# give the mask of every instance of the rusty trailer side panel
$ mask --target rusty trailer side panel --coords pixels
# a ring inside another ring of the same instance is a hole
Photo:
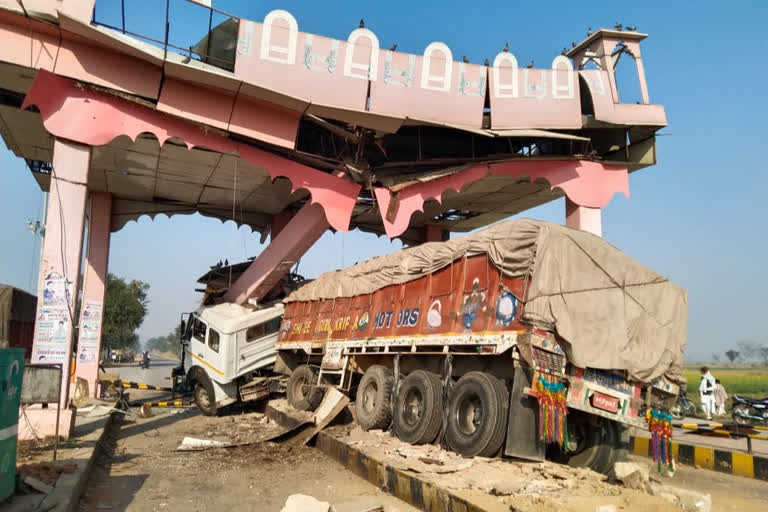
[[[524,302],[525,280],[505,278],[484,254],[462,258],[435,272],[402,284],[387,286],[369,294],[325,300],[287,303],[277,345],[299,342],[322,343],[330,341],[399,338],[442,335],[446,337],[464,335],[485,334],[527,330],[527,326],[519,322]]]

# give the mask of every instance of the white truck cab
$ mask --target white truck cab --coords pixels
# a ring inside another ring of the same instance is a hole
[[[275,344],[284,310],[283,304],[279,303],[258,309],[229,303],[202,307],[182,320],[182,348],[181,367],[174,371],[174,384],[180,388],[194,389],[197,405],[205,415],[215,415],[219,408],[236,402],[256,399],[268,395],[275,380],[270,373],[276,358]]]

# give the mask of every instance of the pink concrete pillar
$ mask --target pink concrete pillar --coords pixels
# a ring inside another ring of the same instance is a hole
[[[571,228],[586,231],[594,234],[600,237],[602,236],[601,217],[601,208],[594,208],[582,206],[573,203],[570,199],[566,198],[566,225]]]
[[[323,208],[317,203],[308,203],[284,226],[277,236],[272,235],[270,245],[252,262],[248,268],[229,289],[223,298],[227,301],[244,305],[250,297],[258,300],[266,294],[290,269],[322,235],[329,227]]]
[[[75,305],[77,296],[81,262],[88,173],[90,162],[90,147],[56,139],[54,143],[53,161],[46,226],[39,277],[37,314],[31,360],[33,364],[62,364],[61,413],[59,435],[67,438],[71,432],[74,416],[68,405]],[[56,406],[45,409],[28,407],[26,411],[27,419],[19,423],[19,439],[52,436],[55,432]]]
[[[272,216],[270,231],[270,239],[273,240],[277,237],[282,230],[290,221],[292,217],[289,212],[284,210],[284,211]]]
[[[92,192],[90,196],[90,210],[85,272],[83,280],[83,288],[79,326],[79,335],[76,358],[76,376],[85,379],[88,383],[88,389],[91,396],[96,396],[99,358],[101,351],[101,330],[107,271],[111,225],[112,194],[104,192]]]

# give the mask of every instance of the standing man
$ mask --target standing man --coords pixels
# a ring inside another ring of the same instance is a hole
[[[727,400],[728,396],[724,387],[721,383],[719,379],[716,379],[716,385],[714,393],[714,397],[716,406],[716,415],[726,415],[725,404]]]
[[[715,406],[714,393],[716,387],[716,383],[714,378],[710,372],[708,367],[701,367],[701,377],[699,389],[702,406],[706,415],[706,419],[711,421]]]

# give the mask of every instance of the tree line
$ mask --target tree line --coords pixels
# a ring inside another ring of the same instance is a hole
[[[736,349],[730,349],[724,353],[727,359],[731,363],[739,362],[748,363],[759,363],[768,366],[768,344],[751,341],[743,341],[738,343]],[[720,360],[719,355],[713,353],[713,358],[716,362]]]

